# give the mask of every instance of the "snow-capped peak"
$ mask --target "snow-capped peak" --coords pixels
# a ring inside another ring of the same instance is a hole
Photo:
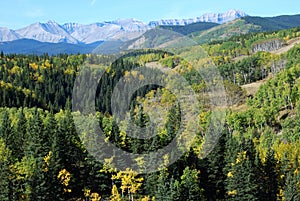
[[[234,10],[230,10],[224,13],[207,13],[201,16],[196,18],[184,19],[171,19],[155,21],[151,21],[149,24],[149,26],[154,27],[154,26],[163,25],[185,25],[193,23],[202,22],[212,22],[222,24],[248,15],[245,12],[232,9]]]
[[[21,29],[15,31],[5,28],[0,28],[0,41],[10,41],[24,38],[29,39],[33,39],[42,42],[57,43],[62,42],[75,44],[80,43],[84,43],[88,44],[100,41],[105,41],[114,39],[123,40],[129,40],[139,36],[148,30],[159,25],[185,25],[198,22],[213,22],[222,24],[223,23],[234,20],[241,17],[247,16],[247,14],[238,10],[229,10],[230,11],[221,14],[215,13],[208,13],[196,18],[186,19],[171,19],[167,20],[153,21],[148,24],[134,18],[124,19],[119,19],[112,21],[106,21],[86,25],[75,23],[67,23],[60,25],[54,21],[51,20],[45,23],[37,22]]]
[[[21,36],[14,31],[7,28],[4,28],[0,27],[0,41],[13,41],[19,39]]]
[[[61,26],[55,22],[53,21],[49,21],[46,23],[42,23],[38,22],[30,25],[24,28],[15,31],[24,38],[37,40],[43,42],[47,42],[56,43],[61,42],[74,43],[74,44],[78,43],[78,41],[67,33],[67,31]]]

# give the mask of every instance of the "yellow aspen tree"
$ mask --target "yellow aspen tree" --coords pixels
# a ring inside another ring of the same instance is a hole
[[[116,185],[113,185],[112,191],[112,195],[110,197],[110,201],[121,201],[121,197],[119,193]]]
[[[139,190],[142,185],[142,181],[145,180],[141,177],[138,177],[138,173],[135,171],[131,169],[128,168],[124,171],[120,171],[116,174],[118,175],[113,175],[112,178],[114,180],[121,180],[121,183],[122,197],[127,190],[127,192],[129,197],[130,198],[128,199],[133,201],[134,195]]]

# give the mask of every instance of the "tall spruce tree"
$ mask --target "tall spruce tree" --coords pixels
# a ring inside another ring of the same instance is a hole
[[[227,130],[224,130],[223,133],[216,144],[214,148],[207,157],[207,161],[208,165],[207,170],[207,174],[208,179],[206,184],[204,185],[206,198],[208,200],[220,200],[224,199],[225,192],[225,188],[224,184],[226,177],[224,173],[223,169],[225,165],[225,151],[226,139],[228,138],[228,134]]]
[[[180,200],[199,201],[204,200],[203,191],[203,189],[200,189],[199,185],[198,172],[196,169],[191,169],[188,167],[186,167],[183,172],[180,182]]]
[[[11,153],[10,151],[5,144],[4,140],[1,137],[0,140],[0,182],[0,200],[5,201],[10,201],[12,197],[12,193],[10,189],[10,180],[11,176],[10,169],[10,161]]]
[[[32,171],[32,175],[28,177],[26,184],[29,190],[28,195],[29,200],[45,200],[47,195],[49,192],[46,186],[45,176],[43,169],[45,153],[42,146],[42,138],[44,130],[43,127],[43,123],[41,119],[40,115],[37,109],[35,109],[31,118],[30,118],[27,130],[27,135],[25,151],[25,160],[33,161],[34,167]]]
[[[17,122],[14,127],[14,148],[12,153],[14,157],[15,158],[20,161],[24,155],[24,150],[26,135],[27,120],[26,120],[23,108],[20,108],[17,117]]]
[[[275,159],[274,152],[273,150],[269,149],[266,156],[264,165],[263,166],[263,172],[264,176],[263,187],[262,186],[263,193],[262,198],[263,200],[276,201],[277,199],[277,195],[279,192],[278,181],[279,177],[277,169],[277,160]]]
[[[243,143],[242,144],[241,148],[236,158],[235,162],[231,163],[231,168],[227,175],[226,183],[226,187],[228,199],[236,201],[256,200],[260,200],[260,188],[262,185],[257,177],[257,171],[258,169],[255,163],[255,150],[252,144],[253,144],[252,140],[249,140]]]
[[[9,149],[13,149],[14,148],[13,143],[13,130],[11,124],[11,122],[8,111],[9,110],[5,109],[2,120],[0,128],[0,136],[4,141],[4,142]]]

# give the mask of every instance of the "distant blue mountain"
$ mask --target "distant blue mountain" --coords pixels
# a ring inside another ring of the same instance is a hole
[[[47,53],[50,55],[56,55],[62,53],[75,54],[79,53],[84,54],[90,53],[98,46],[103,42],[101,41],[89,44],[85,44],[81,43],[80,44],[60,43],[54,43],[40,42],[35,40],[29,39],[21,39],[19,40],[12,41],[6,42],[1,42],[0,45],[0,51],[2,51],[7,54],[13,53],[20,54],[34,54],[41,55],[45,53]]]

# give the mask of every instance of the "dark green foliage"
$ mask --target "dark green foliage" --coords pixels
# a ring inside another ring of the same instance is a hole
[[[249,23],[261,26],[262,30],[265,31],[273,31],[278,30],[287,29],[300,26],[300,15],[295,15],[291,16],[287,16],[269,17],[264,18],[260,17],[253,17],[249,16],[242,18],[248,23]]]
[[[299,176],[295,175],[293,172],[289,172],[287,175],[285,186],[284,195],[286,200],[293,201],[299,200],[300,198],[300,194],[299,187],[296,186],[299,185]]]
[[[171,200],[169,193],[170,187],[169,180],[168,178],[166,169],[164,169],[160,171],[160,174],[157,181],[156,180],[156,184],[157,182],[156,187],[157,185],[155,195],[156,199],[160,201],[167,200]]]
[[[48,139],[45,139],[44,130],[43,124],[39,113],[37,109],[35,109],[32,117],[29,121],[27,131],[27,136],[25,148],[24,152],[25,160],[31,160],[34,165],[32,172],[25,184],[29,190],[28,193],[28,198],[31,200],[45,200],[47,195],[48,191],[46,184],[46,181],[43,169],[42,169],[44,161],[44,157],[47,153],[47,147],[43,147],[44,143]]]
[[[242,201],[251,200],[261,200],[259,196],[260,189],[262,183],[259,182],[258,170],[259,168],[254,160],[254,156],[251,152],[255,151],[252,146],[250,141],[246,141],[246,143],[241,147],[243,147],[238,154],[235,160],[231,165],[230,171],[227,173],[226,188],[229,201],[230,200]]]
[[[71,95],[73,88],[73,84],[75,77],[75,73],[83,62],[84,62],[85,56],[81,55],[78,56],[74,55],[71,56],[61,55],[57,57],[45,55],[42,56],[8,55],[0,59],[1,66],[0,77],[2,83],[0,87],[0,105],[3,107],[7,106],[10,107],[19,107],[26,106],[31,107],[35,106],[46,109],[52,105],[56,111],[63,108],[67,100]],[[68,74],[64,72],[69,71]]]
[[[262,190],[263,191],[262,198],[264,200],[276,201],[277,199],[277,195],[279,192],[278,185],[279,187],[279,175],[277,169],[277,160],[276,160],[274,155],[274,151],[270,150],[269,150],[266,157],[264,166],[263,167],[263,175],[264,180]]]
[[[13,149],[14,148],[13,143],[13,137],[14,135],[13,130],[11,126],[11,122],[8,111],[5,110],[3,116],[0,129],[0,138],[2,138],[3,139],[5,144],[11,149]]]
[[[163,145],[169,144],[171,140],[177,135],[177,131],[179,130],[181,122],[181,114],[180,105],[173,105],[170,110],[167,117],[167,121],[165,126],[166,128],[166,137],[165,135],[163,139],[161,139]]]
[[[206,185],[203,185],[205,195],[206,195],[207,200],[220,200],[224,199],[225,192],[225,188],[224,183],[226,176],[223,171],[223,169],[226,164],[225,158],[226,144],[226,140],[228,140],[228,136],[229,136],[228,132],[225,130],[222,135],[219,139],[212,152],[207,156],[207,160],[206,161],[208,164],[206,169],[207,171],[207,180]]]
[[[202,189],[200,189],[199,184],[198,175],[198,171],[195,169],[191,169],[188,167],[186,167],[183,172],[180,183],[180,200],[184,200],[197,201],[204,200]]]
[[[215,23],[205,22],[198,22],[200,23],[187,24],[189,25],[181,26],[159,26],[159,28],[165,29],[180,33],[181,34],[186,35],[193,34],[195,32],[199,32],[204,31],[219,25],[220,24]]]
[[[82,44],[84,43],[76,44],[72,44],[63,42],[61,43],[47,43],[29,39],[20,39],[18,40],[6,42],[2,44],[1,45],[0,49],[6,53],[15,54],[31,54],[42,55],[46,53],[50,55],[56,55],[61,53],[76,54],[78,53],[85,54],[91,53],[97,46],[101,44],[101,41],[90,44]]]
[[[10,190],[10,177],[11,175],[9,166],[10,162],[10,152],[8,148],[6,147],[5,143],[1,137],[0,140],[0,182],[0,199],[4,201],[10,201],[11,199],[12,192]]]
[[[18,120],[16,124],[15,125],[14,134],[13,138],[14,146],[12,149],[13,158],[16,158],[17,160],[21,160],[24,155],[24,150],[26,135],[27,119],[26,121],[25,115],[22,108],[18,112],[18,116],[17,118]]]

